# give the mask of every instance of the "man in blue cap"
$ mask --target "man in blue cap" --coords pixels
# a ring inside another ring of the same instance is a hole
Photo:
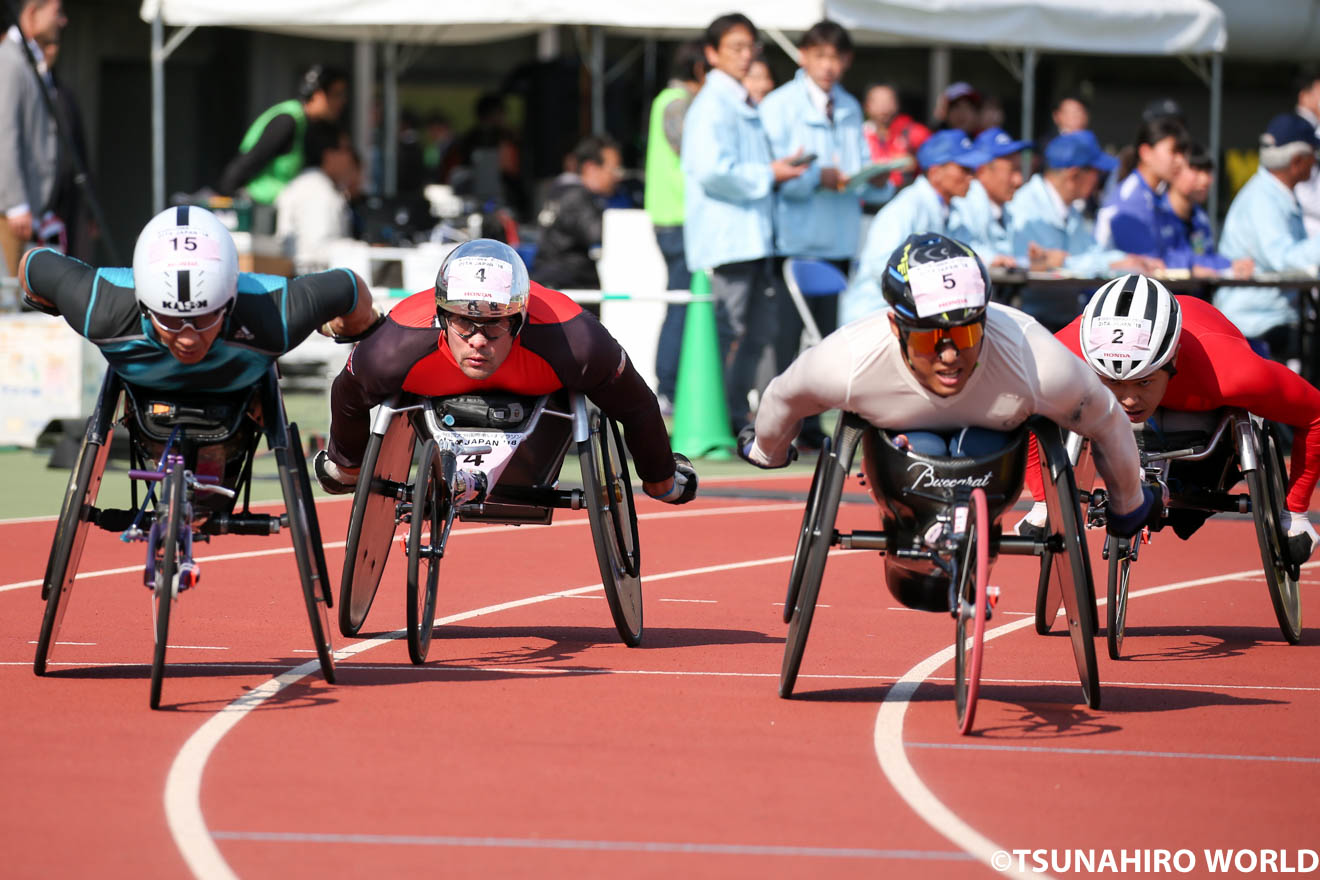
[[[1294,112],[1274,116],[1260,140],[1260,167],[1237,194],[1228,211],[1220,243],[1220,253],[1232,259],[1252,258],[1257,272],[1300,272],[1314,274],[1320,262],[1320,236],[1308,238],[1294,186],[1309,179],[1320,143],[1313,125]],[[1290,296],[1277,288],[1223,288],[1215,292],[1214,303],[1264,355],[1284,358],[1290,345],[1291,329],[1296,319],[1296,307]]]
[[[1020,188],[1007,206],[1013,227],[1013,253],[1028,256],[1032,270],[1058,270],[1084,277],[1107,276],[1118,270],[1149,274],[1164,268],[1160,260],[1101,247],[1074,203],[1088,198],[1096,189],[1101,172],[1109,173],[1117,161],[1104,152],[1092,132],[1085,130],[1057,136],[1045,149],[1045,169]],[[1028,288],[1023,292],[1020,306],[1052,331],[1057,331],[1081,312],[1080,292]]]
[[[911,235],[921,232],[945,234],[948,229],[951,200],[967,195],[974,171],[987,161],[988,155],[975,148],[970,138],[961,130],[948,129],[934,133],[918,150],[917,159],[923,174],[880,210],[871,224],[852,284],[839,300],[839,323],[846,323],[882,308],[884,303],[879,281],[891,254]]]
[[[950,236],[971,246],[990,267],[1012,267],[1018,264],[1013,249],[1012,224],[1005,207],[1022,185],[1021,150],[1031,146],[1031,141],[1015,139],[1000,127],[992,127],[980,133],[972,144],[986,155],[988,160],[978,168],[965,196],[953,200],[949,223]]]

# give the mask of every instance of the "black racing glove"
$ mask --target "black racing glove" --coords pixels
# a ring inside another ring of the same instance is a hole
[[[1107,514],[1107,531],[1112,535],[1129,538],[1134,536],[1144,527],[1157,525],[1162,511],[1162,504],[1148,484],[1142,484],[1142,502],[1135,510],[1126,514],[1118,514],[1111,507]]]
[[[685,456],[679,453],[673,453],[675,467],[674,484],[669,492],[661,496],[652,496],[663,502],[676,505],[684,504],[694,499],[697,493],[698,485],[698,476],[690,460]]]
[[[748,424],[742,428],[737,437],[737,453],[739,457],[761,469],[776,469],[786,467],[798,458],[798,452],[795,446],[790,445],[786,459],[782,464],[774,465],[761,464],[751,458],[751,451],[756,439],[754,425]]]

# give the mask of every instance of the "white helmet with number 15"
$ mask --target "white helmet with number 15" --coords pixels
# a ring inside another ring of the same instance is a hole
[[[233,302],[237,294],[238,266],[236,247],[228,230],[210,211],[194,206],[177,206],[158,214],[142,229],[135,247],[133,261],[135,297],[142,308],[158,315],[188,317],[217,312]]]

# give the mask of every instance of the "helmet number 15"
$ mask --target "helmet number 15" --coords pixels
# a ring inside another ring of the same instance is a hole
[[[171,239],[174,251],[196,251],[198,246],[196,236],[189,235],[181,237],[176,236]]]

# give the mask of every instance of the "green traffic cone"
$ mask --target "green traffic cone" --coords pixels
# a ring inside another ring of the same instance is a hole
[[[692,276],[692,300],[687,307],[676,386],[672,444],[674,450],[692,458],[731,458],[736,442],[732,434],[724,391],[723,368],[720,356],[714,304],[712,299],[709,277],[705,271],[695,271]]]

